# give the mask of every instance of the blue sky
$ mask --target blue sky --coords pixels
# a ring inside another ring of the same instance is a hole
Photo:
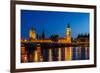
[[[35,29],[37,34],[40,35],[42,33],[43,29],[44,29],[46,37],[47,38],[51,36],[53,34],[57,34],[60,36],[58,37],[63,37],[65,36],[67,24],[70,24],[71,29],[71,33],[72,37],[75,37],[73,38],[77,37],[78,34],[82,34],[89,33],[89,13],[84,13],[80,12],[82,13],[76,12],[60,12],[56,11],[58,12],[54,11],[43,11],[27,10],[21,10],[21,38],[29,38],[29,29],[33,28]]]

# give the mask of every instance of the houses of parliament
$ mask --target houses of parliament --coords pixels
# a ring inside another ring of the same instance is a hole
[[[31,42],[44,42],[48,43],[51,42],[49,43],[53,42],[50,38],[46,39],[45,36],[45,35],[44,31],[43,31],[40,39],[38,39],[36,32],[33,28],[31,29],[30,29],[29,33],[29,37]],[[58,41],[60,43],[71,43],[71,29],[69,23],[66,28],[66,36],[63,38],[59,38]]]

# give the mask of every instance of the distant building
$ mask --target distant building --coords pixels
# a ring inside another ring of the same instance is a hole
[[[85,35],[80,34],[82,35],[78,35],[76,39],[76,43],[78,44],[82,44],[85,43],[87,47],[88,45],[89,47],[89,34],[83,34]]]

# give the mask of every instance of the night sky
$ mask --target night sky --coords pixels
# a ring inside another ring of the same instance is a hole
[[[82,13],[76,12],[60,12],[56,11],[58,12],[54,11],[43,11],[27,10],[21,10],[21,38],[29,38],[29,29],[33,28],[35,29],[37,34],[40,35],[42,32],[44,30],[46,38],[50,37],[53,34],[57,34],[60,36],[58,37],[63,37],[65,36],[67,24],[70,24],[71,30],[71,34],[73,38],[77,37],[78,34],[82,34],[89,33],[89,13],[84,13],[80,12]]]

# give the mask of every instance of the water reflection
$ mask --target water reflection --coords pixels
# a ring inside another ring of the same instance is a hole
[[[21,62],[39,62],[43,61],[41,62],[55,61],[62,61],[77,60],[85,60],[89,59],[89,47],[69,47],[55,48],[45,48],[41,47],[43,48],[39,47],[37,49],[37,47],[33,49],[32,47],[27,47],[28,51],[27,49],[26,54],[24,54],[24,58],[20,58],[22,59]],[[22,54],[21,56],[23,56]]]

